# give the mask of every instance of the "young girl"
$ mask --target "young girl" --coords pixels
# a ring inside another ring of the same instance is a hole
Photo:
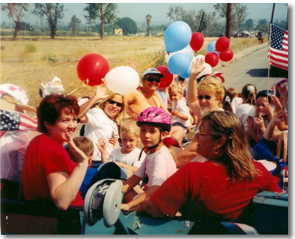
[[[168,113],[163,109],[156,107],[149,107],[139,114],[137,120],[137,124],[140,128],[140,138],[142,143],[148,150],[147,155],[143,162],[137,171],[128,179],[123,183],[124,199],[125,203],[121,204],[121,209],[128,210],[142,203],[144,199],[158,189],[163,182],[169,177],[176,172],[176,165],[173,157],[170,151],[166,146],[164,140],[169,134],[171,127],[171,119]],[[144,187],[144,192],[138,195],[133,189],[142,179]]]
[[[113,161],[119,166],[128,170],[129,176],[131,176],[138,168],[142,163],[146,155],[144,152],[139,149],[140,140],[139,139],[139,128],[136,123],[133,119],[126,119],[122,121],[120,135],[122,146],[122,148],[118,148],[113,150],[110,154],[109,158],[105,159],[106,155],[105,151],[106,147],[104,147],[105,143],[101,142],[97,145],[102,152],[102,161],[105,162],[109,161]]]

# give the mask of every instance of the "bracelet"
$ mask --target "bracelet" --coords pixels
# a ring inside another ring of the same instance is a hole
[[[283,108],[283,111],[286,113],[288,113],[288,109],[287,108]]]

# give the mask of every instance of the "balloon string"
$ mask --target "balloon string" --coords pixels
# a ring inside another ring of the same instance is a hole
[[[69,95],[70,95],[76,91],[76,89],[77,91],[79,87],[73,90],[73,91],[68,94]]]
[[[159,57],[155,60],[146,66],[142,69],[139,71],[142,71],[146,69],[151,65],[156,62],[160,59],[165,56],[166,53],[165,53]]]
[[[93,91],[94,88],[91,89],[91,90],[84,94],[86,96],[87,95],[92,91]]]

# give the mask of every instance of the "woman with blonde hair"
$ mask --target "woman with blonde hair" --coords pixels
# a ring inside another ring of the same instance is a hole
[[[103,87],[98,87],[94,95],[90,99],[80,106],[80,112],[78,116],[80,123],[85,123],[85,128],[84,135],[92,140],[95,145],[101,138],[105,141],[107,145],[107,158],[112,150],[119,147],[118,138],[119,138],[118,125],[122,119],[126,117],[125,108],[125,101],[124,96],[116,93],[111,92],[109,95],[106,95],[107,88]],[[101,154],[96,146],[95,146],[93,157],[93,163],[92,167],[96,167],[100,166],[101,162]],[[94,104],[96,104],[100,100],[101,100],[99,104],[95,107],[91,108]]]
[[[156,217],[174,217],[178,211],[186,218],[190,220],[196,219],[201,217],[205,218],[230,221],[243,221],[243,213],[255,195],[262,191],[282,192],[270,172],[260,163],[253,160],[244,134],[244,130],[241,122],[233,113],[225,111],[212,111],[203,117],[197,132],[198,143],[196,149],[197,152],[209,160],[203,163],[197,162],[191,162],[181,168],[169,178],[151,195],[142,203],[142,210]]]
[[[212,75],[206,76],[197,86],[196,81],[198,76],[203,70],[204,60],[198,59],[193,65],[190,73],[187,90],[187,102],[189,107],[193,112],[197,118],[196,125],[198,125],[201,120],[203,114],[214,110],[218,110],[223,111],[223,101],[225,94],[225,90],[218,76]],[[205,161],[205,158],[198,155],[195,150],[197,143],[196,137],[194,137],[192,143],[177,155],[178,160],[179,164],[176,166],[180,167],[186,163],[192,160],[201,161]]]

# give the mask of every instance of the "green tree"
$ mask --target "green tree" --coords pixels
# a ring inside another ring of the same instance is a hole
[[[35,3],[35,8],[32,12],[33,14],[41,17],[42,19],[45,14],[46,18],[47,22],[48,22],[50,27],[50,31],[51,39],[54,39],[55,35],[56,35],[57,25],[60,19],[61,19],[65,16],[63,14],[64,6],[63,4],[55,3],[44,3],[46,4],[39,3]]]
[[[152,17],[149,13],[148,15],[146,15],[145,19],[146,17],[147,27],[147,36],[150,36],[150,25]]]
[[[247,16],[247,8],[246,4],[238,3],[232,3],[231,22],[235,29],[235,31],[238,31],[239,27],[245,20]],[[227,3],[217,3],[214,7],[221,17],[226,17],[227,9]]]
[[[69,25],[69,27],[70,27],[72,31],[72,35],[75,36],[79,34],[79,29],[81,22],[82,21],[75,16],[77,15],[73,15],[71,19],[71,21]]]
[[[183,16],[187,15],[186,14],[186,11],[184,10],[182,6],[170,6],[167,15],[168,16],[170,20],[176,21],[180,21],[183,20]]]
[[[281,20],[280,23],[277,19],[273,24],[283,29],[288,30],[288,26],[286,21],[285,20]]]
[[[83,10],[89,13],[87,14],[89,15],[84,15],[84,16],[88,22],[89,23],[93,23],[98,18],[100,19],[101,27],[101,38],[103,38],[104,34],[104,24],[109,24],[114,22],[117,20],[116,13],[117,7],[118,7],[116,3],[88,3],[88,6]]]
[[[133,20],[128,17],[124,17],[126,18],[119,19],[116,23],[120,29],[121,27],[123,31],[123,35],[134,34],[138,33],[137,32],[137,26],[134,20]]]
[[[187,23],[190,27],[192,31],[193,32],[194,32],[198,31],[200,26],[201,26],[201,32],[204,32],[204,35],[209,34],[209,35],[213,35],[212,28],[214,31],[218,24],[217,25],[217,20],[215,16],[215,13],[210,14],[206,13],[205,14],[203,9],[202,9],[197,12],[196,12],[194,8],[189,11],[184,10],[182,6],[171,6],[169,7],[169,11],[167,14],[170,20],[177,21],[183,21]]]
[[[1,7],[3,11],[8,11],[8,16],[14,21],[15,25],[14,33],[13,35],[13,39],[15,39],[17,38],[17,34],[20,28],[21,20],[24,16],[25,15],[25,11],[28,11],[28,7],[29,7],[28,3],[9,3],[5,4],[1,4],[3,5]]]
[[[246,30],[248,31],[252,31],[254,27],[254,24],[252,19],[247,19],[243,25]]]

